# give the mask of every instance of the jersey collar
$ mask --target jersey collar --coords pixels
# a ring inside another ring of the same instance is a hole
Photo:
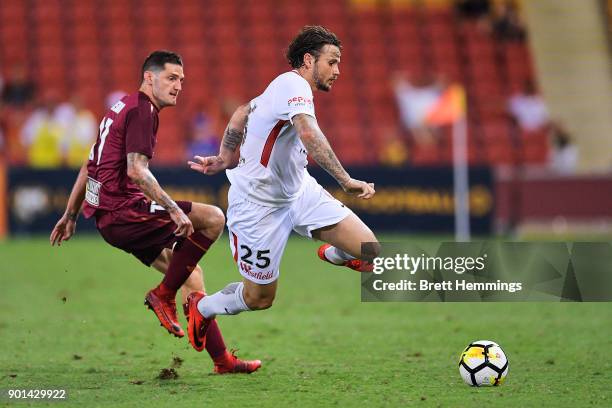
[[[150,102],[152,107],[154,108],[157,113],[159,113],[159,110],[148,95],[145,93],[141,91],[138,91],[140,95],[144,96]]]

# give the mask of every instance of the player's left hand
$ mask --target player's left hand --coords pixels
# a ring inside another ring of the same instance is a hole
[[[64,214],[57,223],[53,229],[50,236],[50,242],[53,247],[56,243],[59,247],[62,242],[70,239],[75,232],[76,228],[76,220],[69,218],[67,214]]]
[[[188,161],[188,165],[189,165],[191,169],[202,173],[208,175],[213,175],[219,173],[227,168],[227,164],[222,157],[218,156],[207,156],[209,157],[194,156],[194,161]]]
[[[341,186],[344,191],[350,194],[356,194],[358,198],[366,199],[370,199],[375,194],[374,183],[369,183],[351,178],[348,182]]]

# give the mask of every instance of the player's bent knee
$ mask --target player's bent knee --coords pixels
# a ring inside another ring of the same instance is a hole
[[[213,233],[217,238],[223,233],[225,225],[225,217],[223,212],[220,208],[216,207],[212,207],[209,217],[210,217],[210,221],[211,227],[210,226],[211,233]]]
[[[217,239],[223,232],[225,224],[225,217],[223,211],[218,207],[210,205],[199,204],[198,214],[196,215],[197,221],[193,223],[195,228],[211,238]]]

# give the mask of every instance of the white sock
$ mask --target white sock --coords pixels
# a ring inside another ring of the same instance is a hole
[[[244,284],[241,282],[235,282],[229,284],[223,289],[209,296],[206,296],[199,301],[197,307],[201,314],[206,318],[211,318],[217,315],[234,315],[244,311],[249,311],[251,310],[246,304],[244,300],[243,293]]]
[[[333,246],[329,246],[325,251],[325,255],[326,259],[337,265],[345,264],[343,263],[350,260],[357,259],[356,258],[342,250]]]

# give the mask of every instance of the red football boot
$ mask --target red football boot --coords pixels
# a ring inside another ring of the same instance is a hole
[[[228,374],[243,373],[250,374],[258,370],[262,364],[260,360],[240,360],[235,355],[235,349],[230,352],[226,351],[222,357],[215,359],[214,372],[218,374]]]
[[[344,266],[357,271],[362,272],[373,272],[373,264],[369,262],[363,260],[355,259],[346,261],[342,264],[336,264],[331,262],[327,259],[325,255],[325,251],[332,246],[329,244],[324,244],[319,247],[318,252],[318,257],[322,260],[336,266]]]
[[[190,343],[194,349],[200,352],[205,348],[206,342],[206,332],[210,323],[213,319],[204,318],[197,307],[199,301],[205,296],[204,292],[196,291],[189,294],[187,298],[189,310],[188,319],[188,335]]]
[[[184,332],[178,321],[176,313],[176,303],[174,297],[169,297],[159,294],[159,286],[147,293],[144,304],[156,314],[162,326],[166,328],[170,334],[180,338],[184,336]]]

